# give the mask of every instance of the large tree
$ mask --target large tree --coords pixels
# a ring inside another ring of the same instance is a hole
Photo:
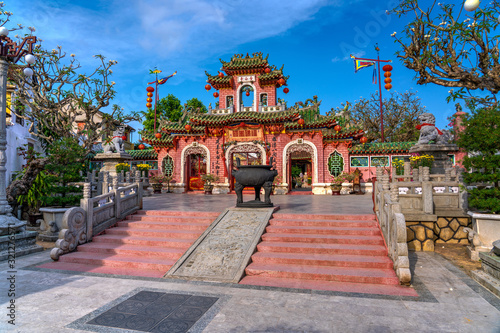
[[[432,83],[451,88],[448,100],[458,98],[466,99],[488,105],[498,105],[496,95],[500,90],[499,40],[500,36],[499,25],[500,3],[496,0],[482,2],[479,8],[472,12],[464,11],[464,1],[454,4],[430,1],[404,0],[392,11],[400,16],[410,15],[411,20],[405,27],[401,36],[395,33],[391,36],[403,47],[397,54],[406,67],[416,72],[417,84],[423,84]],[[477,94],[477,90],[487,91],[491,94]]]
[[[414,91],[407,91],[404,93],[391,92],[390,98],[383,99],[383,111],[384,133],[385,141],[393,142],[412,141],[417,140],[420,132],[414,127],[419,124],[417,119],[419,115],[426,111],[419,98]],[[366,132],[365,136],[371,141],[381,141],[380,105],[378,93],[374,93],[368,98],[362,98],[352,104],[344,105],[343,111],[340,108],[334,109],[328,114],[336,114],[341,116],[341,118],[346,118],[348,122],[360,126]]]
[[[200,100],[196,98],[193,98],[189,100],[188,99],[185,105],[185,108],[191,111],[197,112],[198,113],[206,113],[208,112],[207,108]]]
[[[99,65],[90,73],[81,73],[81,65],[72,53],[69,57],[60,46],[52,50],[46,50],[39,43],[35,49],[36,62],[33,67],[34,73],[32,78],[26,77],[22,71],[23,65],[17,66],[11,66],[8,76],[10,81],[16,85],[16,98],[14,112],[17,116],[30,122],[30,133],[39,138],[45,143],[50,144],[62,138],[77,137],[82,145],[87,151],[91,150],[95,142],[100,140],[104,136],[108,136],[117,124],[125,123],[138,118],[134,115],[124,115],[121,108],[114,105],[109,113],[104,113],[103,109],[109,106],[115,95],[114,86],[116,82],[111,81],[112,67],[118,63],[113,60],[107,61],[103,55],[95,55]],[[80,122],[80,127],[75,125]]]

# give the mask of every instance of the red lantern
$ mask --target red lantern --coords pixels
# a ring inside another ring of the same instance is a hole
[[[152,104],[151,103],[147,103],[146,106],[147,108],[151,108],[152,106]]]
[[[151,93],[154,92],[154,88],[150,86],[148,86],[146,90]]]
[[[138,148],[141,150],[145,149],[145,145],[141,143],[142,144],[139,144]]]
[[[218,92],[214,92],[213,94],[214,98],[220,97],[219,96]]]
[[[224,74],[221,72],[219,72],[218,75],[220,78],[224,77]]]
[[[389,83],[388,82],[385,86],[386,91],[387,90],[390,90],[392,87],[393,86]]]
[[[191,125],[187,124],[186,123],[185,128],[188,132],[192,129]]]
[[[386,83],[391,83],[392,81],[392,79],[388,77],[389,78],[385,78],[384,81]]]
[[[341,126],[340,125],[336,125],[334,128],[334,129],[337,133],[341,130]]]
[[[147,102],[150,103],[152,102],[152,98],[147,98]]]
[[[281,85],[283,85],[287,82],[282,78],[281,77],[278,81],[278,83]]]
[[[123,139],[121,140],[126,140],[127,138],[125,135],[121,137]]]
[[[210,84],[207,84],[205,87],[206,90],[208,91],[212,88]]]
[[[246,96],[250,96],[250,92],[248,91],[246,91]]]
[[[269,74],[271,71],[272,70],[268,67],[266,67],[264,71],[265,71],[265,73]]]
[[[386,72],[385,71],[384,76],[387,78],[391,77],[391,72]]]
[[[366,144],[368,140],[367,138],[363,136],[364,137],[361,137],[360,141],[362,144]]]
[[[388,72],[392,71],[393,67],[392,66],[388,64],[388,65],[383,66],[383,71]]]
[[[162,134],[158,132],[159,133],[155,133],[155,137],[158,139],[160,139],[162,136]]]
[[[286,95],[289,91],[289,88],[284,88],[283,91]]]
[[[298,124],[301,126],[303,126],[305,124],[305,120],[301,118],[298,120]]]
[[[148,97],[152,97],[153,95],[153,93],[152,92],[148,92],[147,95]]]

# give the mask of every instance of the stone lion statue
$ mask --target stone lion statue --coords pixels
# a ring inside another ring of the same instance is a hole
[[[429,144],[431,141],[436,144],[446,144],[453,138],[450,132],[446,130],[440,131],[435,125],[435,116],[430,113],[423,113],[418,117],[419,125],[415,127],[420,130],[420,134],[419,139],[417,144]]]
[[[122,125],[117,127],[117,129],[113,132],[113,136],[110,143],[104,143],[103,146],[104,153],[125,153],[122,136],[124,136],[125,132],[125,126]]]

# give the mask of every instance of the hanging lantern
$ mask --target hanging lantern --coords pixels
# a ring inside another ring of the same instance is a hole
[[[145,149],[145,145],[141,143],[142,144],[139,144],[138,148],[141,150]]]
[[[224,74],[221,72],[219,72],[218,75],[220,78],[224,77]]]
[[[392,84],[388,83],[385,85],[385,89],[388,90],[392,89]]]
[[[185,128],[188,132],[192,129],[191,125],[187,124],[186,123]]]
[[[148,97],[152,97],[153,95],[153,93],[149,92],[147,94]]]
[[[25,56],[25,60],[29,65],[33,65],[35,63],[36,59],[32,54],[28,54]]]
[[[390,78],[385,78],[384,81],[386,84],[389,83],[393,82],[392,81],[392,79]]]
[[[246,96],[250,96],[250,91],[247,90],[246,92]]]
[[[212,88],[210,84],[207,84],[205,87],[205,89],[208,91],[212,89],[210,88]]]
[[[158,132],[159,133],[155,133],[155,137],[158,139],[160,139],[162,136],[162,134]]]
[[[147,98],[147,102],[150,103],[152,102],[152,98]]]
[[[391,72],[386,72],[385,71],[384,76],[387,78],[391,77]]]
[[[283,85],[287,82],[282,78],[281,77],[278,81],[278,83],[281,85]]]
[[[360,141],[363,145],[367,143],[368,142],[368,138],[367,138],[363,136],[364,137],[361,137]]]
[[[464,9],[468,11],[475,11],[478,7],[480,3],[480,1],[478,0],[466,0],[464,4]]]
[[[33,74],[34,73],[32,69],[28,67],[26,67],[23,71],[24,75],[28,77],[31,77]]]
[[[151,108],[152,106],[152,104],[151,103],[147,103],[146,106],[147,108]]]
[[[123,139],[121,140],[125,140],[123,141],[127,140],[127,137],[125,135],[121,137]]]
[[[393,67],[390,65],[388,64],[382,67],[383,71],[389,72],[392,71]]]
[[[288,89],[287,87],[283,89],[283,91],[286,95],[289,91],[289,87]]]
[[[334,129],[337,133],[341,130],[341,126],[340,125],[336,125],[334,128]]]
[[[148,86],[146,90],[148,90],[146,91],[150,93],[154,92],[155,89],[153,87],[149,86]]]
[[[272,71],[271,70],[269,67],[266,67],[264,70],[265,73],[268,74]]]
[[[220,97],[219,96],[218,92],[214,92],[213,94],[214,98]]]
[[[298,120],[298,124],[301,126],[303,126],[305,124],[305,120],[301,118]]]

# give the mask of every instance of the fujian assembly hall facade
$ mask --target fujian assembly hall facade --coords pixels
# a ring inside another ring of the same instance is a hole
[[[171,186],[177,193],[202,190],[202,174],[212,174],[218,177],[213,194],[226,194],[234,189],[234,179],[230,173],[236,166],[237,157],[243,165],[258,164],[268,164],[271,157],[278,174],[274,183],[281,193],[291,193],[297,186],[294,178],[300,172],[305,181],[301,188],[308,187],[313,194],[329,194],[332,177],[344,172],[353,172],[357,167],[362,175],[361,182],[366,191],[372,190],[370,180],[375,174],[376,165],[390,168],[393,160],[409,158],[409,149],[415,142],[379,143],[361,143],[364,135],[363,129],[351,123],[345,115],[321,115],[319,109],[320,101],[315,97],[290,107],[277,98],[277,89],[283,87],[285,92],[288,77],[283,74],[283,70],[271,65],[261,53],[251,55],[234,55],[229,62],[221,60],[222,68],[218,75],[207,74],[207,89],[214,88],[218,103],[206,113],[198,113],[194,110],[186,111],[178,122],[162,123],[159,133],[147,132],[142,134],[142,141],[151,145],[153,150],[134,153],[134,159],[142,159],[158,167],[159,171],[173,178]]]

